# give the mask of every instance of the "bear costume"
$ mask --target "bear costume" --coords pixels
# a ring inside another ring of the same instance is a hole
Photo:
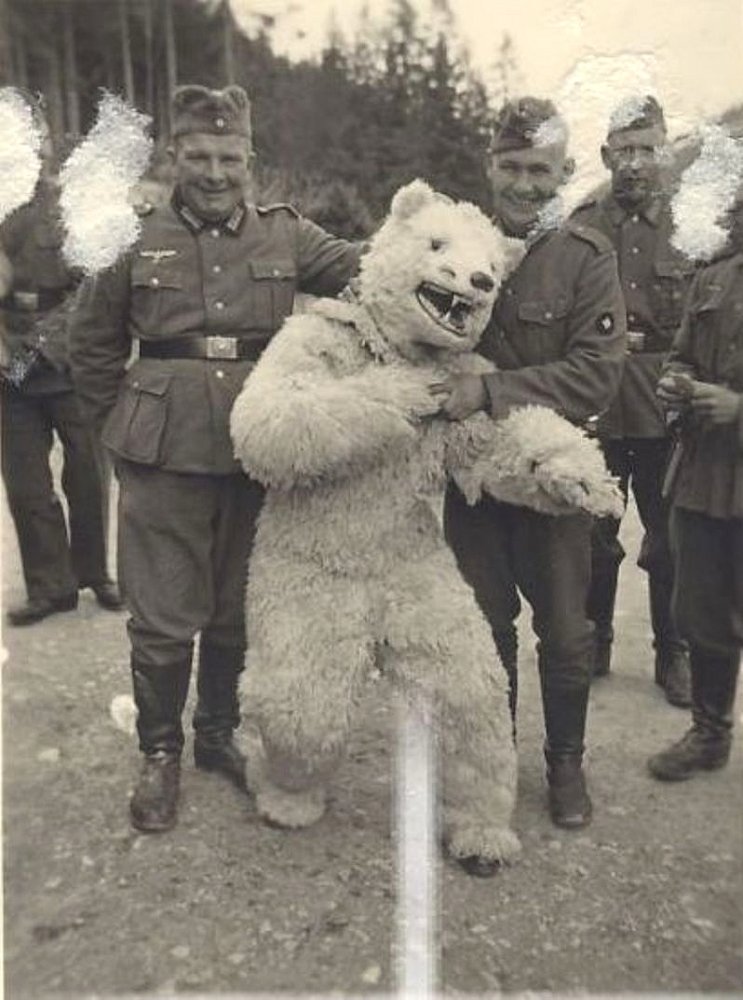
[[[250,563],[247,602],[249,650],[243,692],[246,715],[259,729],[265,753],[253,782],[258,812],[271,824],[295,829],[316,822],[324,813],[327,784],[338,764],[354,721],[353,709],[362,685],[375,667],[391,680],[431,727],[440,758],[442,843],[473,874],[491,874],[520,849],[510,825],[516,789],[516,762],[506,674],[498,660],[490,630],[444,539],[440,515],[447,475],[453,475],[471,503],[485,490],[500,498],[556,513],[583,508],[598,514],[614,512],[622,501],[594,442],[549,410],[529,406],[496,423],[484,413],[453,423],[440,412],[439,388],[450,373],[488,371],[491,364],[473,351],[489,319],[499,285],[518,260],[521,248],[498,231],[473,204],[454,203],[416,180],[396,193],[389,215],[362,259],[358,297],[352,301],[319,300],[309,311],[290,317],[251,373],[232,410],[231,428],[235,452],[247,473],[268,487]]]

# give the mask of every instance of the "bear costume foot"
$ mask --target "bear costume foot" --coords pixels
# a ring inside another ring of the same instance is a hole
[[[299,829],[311,826],[320,820],[325,813],[326,803],[326,796],[324,787],[315,787],[304,791],[290,792],[266,782],[256,794],[256,808],[259,815],[268,826],[284,829]]]
[[[515,858],[521,851],[521,846],[518,838],[511,830],[505,829],[496,830],[479,827],[458,828],[447,836],[444,841],[445,852],[469,874],[479,877],[492,877],[497,873],[503,863]]]

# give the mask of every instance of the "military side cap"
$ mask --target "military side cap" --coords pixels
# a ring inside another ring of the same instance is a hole
[[[198,85],[186,85],[177,88],[174,93],[172,105],[173,117],[173,137],[194,133],[202,133],[222,135],[239,135],[251,140],[250,102],[244,88],[234,85],[221,90],[214,90]]]
[[[505,103],[498,114],[494,127],[491,151],[496,153],[539,145],[548,145],[557,141],[565,141],[567,134],[565,125],[551,100],[530,97],[526,97]]]
[[[630,129],[634,130],[655,128],[659,128],[665,132],[666,126],[662,107],[653,95],[636,95],[627,98],[616,107],[609,118],[608,135]]]

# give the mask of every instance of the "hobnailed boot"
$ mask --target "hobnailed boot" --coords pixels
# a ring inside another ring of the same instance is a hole
[[[547,765],[548,798],[550,815],[554,824],[567,829],[579,829],[589,824],[592,814],[592,804],[587,789],[582,766],[585,727],[589,690],[588,686],[557,686],[550,683],[540,664],[540,674],[546,733],[547,737],[544,752]]]
[[[198,698],[193,720],[195,734],[194,747],[194,759],[196,766],[204,770],[217,772],[226,777],[241,790],[246,790],[246,759],[234,742],[233,733],[240,721],[239,704],[237,692],[238,678],[244,667],[244,650],[239,647],[220,646],[202,639],[200,645],[197,685]]]
[[[652,776],[661,781],[679,781],[689,779],[695,772],[715,770],[725,766],[729,758],[732,740],[732,715],[740,661],[738,653],[726,655],[707,652],[692,648],[690,655],[692,696],[692,726],[682,738],[663,751],[649,758],[648,768]]]
[[[137,729],[144,759],[138,782],[130,802],[130,815],[133,826],[143,832],[162,832],[170,829],[176,824],[180,781],[180,758],[184,739],[181,718],[187,695],[191,668],[191,658],[164,666],[155,666],[141,663],[132,657],[132,674],[134,698],[138,710]]]

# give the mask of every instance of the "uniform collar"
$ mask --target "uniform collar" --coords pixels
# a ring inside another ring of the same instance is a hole
[[[237,204],[229,217],[217,223],[210,223],[200,218],[181,200],[176,190],[173,195],[172,202],[173,209],[179,217],[193,233],[199,233],[205,228],[217,228],[226,234],[236,236],[242,228],[247,214],[246,204],[242,201]]]
[[[661,195],[656,194],[644,208],[627,210],[618,203],[611,191],[607,198],[607,212],[611,221],[615,226],[619,226],[629,218],[638,216],[642,218],[656,228],[662,212],[662,199]]]

